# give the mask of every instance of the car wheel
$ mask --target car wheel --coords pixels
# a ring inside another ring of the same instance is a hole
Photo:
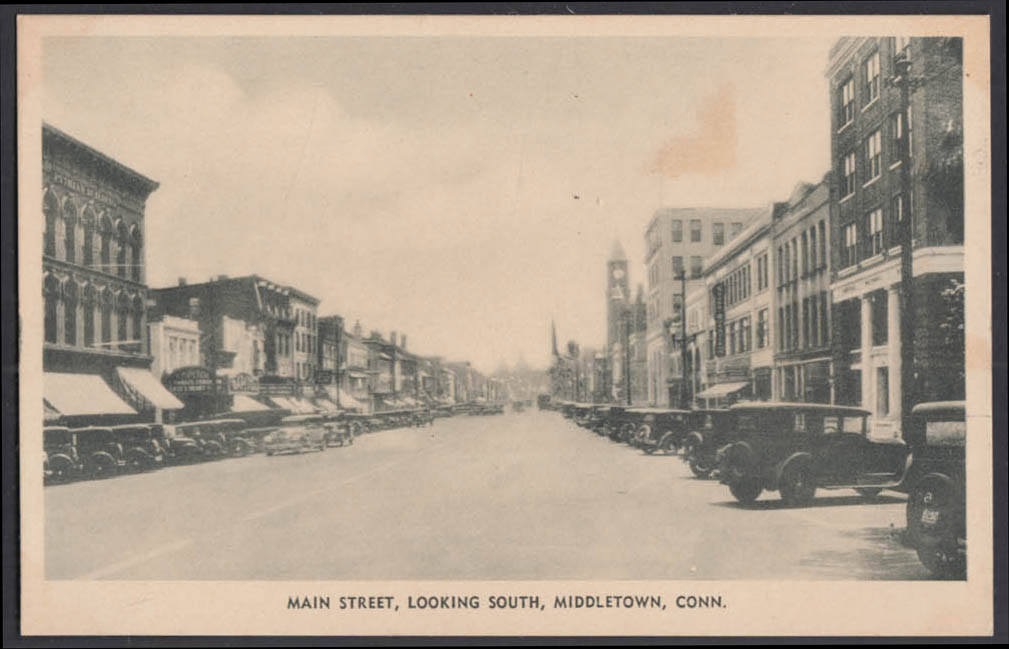
[[[921,563],[935,576],[947,579],[963,579],[966,574],[966,563],[964,555],[959,551],[957,537],[957,519],[962,517],[954,508],[953,490],[946,480],[931,479],[926,481],[912,493],[908,505],[908,530],[911,541],[914,545]]]
[[[881,488],[859,488],[855,490],[864,498],[870,500],[875,499],[879,495],[882,490]]]
[[[689,465],[691,470],[697,478],[705,479],[709,478],[714,468],[711,463],[702,457],[702,453],[692,451],[689,455]]]
[[[678,450],[676,446],[675,441],[671,438],[667,438],[662,445],[662,451],[667,455],[672,455],[676,454]]]
[[[269,450],[264,453],[268,456],[272,456],[274,455],[274,451],[270,450]]]
[[[744,478],[729,484],[730,490],[733,496],[742,504],[751,504],[758,498],[762,491],[762,487],[756,479],[750,478]]]
[[[112,457],[104,454],[100,454],[92,457],[88,462],[86,472],[89,477],[93,479],[99,479],[108,477],[112,475],[116,472],[116,463]]]
[[[779,488],[782,499],[788,506],[801,506],[809,504],[815,497],[816,488],[815,479],[810,468],[805,462],[791,464],[786,468],[781,478]]]

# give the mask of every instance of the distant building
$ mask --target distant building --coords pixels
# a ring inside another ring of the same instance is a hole
[[[200,353],[200,330],[198,321],[172,316],[164,316],[148,324],[149,336],[149,346],[153,359],[151,369],[153,375],[160,378],[182,367],[202,365]]]
[[[900,435],[901,395],[906,391],[916,401],[964,399],[963,289],[964,265],[964,209],[962,40],[958,38],[840,38],[831,49],[827,76],[830,90],[833,179],[830,234],[833,311],[833,386],[837,403],[861,405],[873,412],[876,435]],[[911,223],[914,313],[901,314],[901,233]],[[913,324],[914,385],[902,386],[901,319],[910,317]],[[911,88],[907,106],[894,80],[900,58],[910,63]]]
[[[645,231],[647,280],[645,300],[646,306],[646,342],[648,403],[667,407],[679,405],[683,372],[680,349],[673,349],[672,336],[681,333],[681,318],[683,314],[683,294],[689,295],[704,286],[704,261],[722,249],[748,224],[761,213],[760,209],[708,208],[663,208],[656,211]]]

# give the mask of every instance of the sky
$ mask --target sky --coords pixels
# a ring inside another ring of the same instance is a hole
[[[616,238],[629,256],[632,286],[644,281],[644,229],[659,207],[759,207],[786,199],[798,181],[817,181],[829,167],[828,40],[670,37],[239,37],[52,37],[45,41],[43,119],[160,183],[146,209],[147,277],[151,287],[255,273],[319,297],[319,315],[337,313],[369,330],[407,334],[410,351],[471,362],[483,372],[522,361],[544,369],[550,362],[550,324],[555,320],[560,343],[575,339],[584,347],[601,347],[605,338],[605,262]]]

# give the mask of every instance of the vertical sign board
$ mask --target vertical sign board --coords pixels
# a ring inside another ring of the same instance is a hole
[[[718,283],[712,289],[714,304],[715,336],[715,356],[720,357],[725,356],[725,297],[724,284]]]

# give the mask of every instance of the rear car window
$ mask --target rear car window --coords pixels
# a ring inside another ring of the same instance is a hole
[[[929,445],[944,446],[959,446],[963,444],[965,437],[966,427],[966,423],[962,421],[930,421],[926,423],[926,440]]]

